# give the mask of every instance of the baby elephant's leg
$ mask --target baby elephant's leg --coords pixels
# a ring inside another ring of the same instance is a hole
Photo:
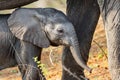
[[[41,52],[42,48],[41,50],[40,48],[36,46],[31,44],[31,43],[21,41],[15,45],[19,47],[16,47],[16,52],[17,50],[16,55],[16,61],[17,59],[19,69],[22,75],[22,79],[25,80],[46,80],[41,71],[37,66],[37,64],[34,60],[33,58],[36,57],[38,57],[38,60],[40,60]]]

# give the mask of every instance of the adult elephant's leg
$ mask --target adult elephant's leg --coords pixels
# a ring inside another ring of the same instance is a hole
[[[108,53],[108,60],[109,68],[112,78],[112,80],[120,80],[120,0],[105,0],[105,1],[102,12],[103,13],[102,17],[103,16],[105,27],[106,35],[107,39]]]
[[[95,30],[96,26],[97,23],[99,18],[100,12],[98,4],[96,0],[67,0],[67,14],[70,20],[73,24],[75,27],[76,32],[79,40],[80,46],[80,50],[84,59],[85,62],[89,61],[88,60],[89,50],[91,46],[91,42],[93,37],[93,34]],[[65,47],[67,48],[64,48],[63,52],[62,61],[63,67],[63,71],[62,80],[79,80],[76,78],[79,78],[80,80],[84,79],[83,80],[85,79],[81,78],[80,79],[80,75],[82,77],[84,76],[83,69],[79,66],[78,65],[73,58],[69,49],[69,48]],[[70,74],[70,72],[74,73],[76,76]],[[67,70],[65,69],[66,67],[67,69]]]
[[[38,61],[40,59],[41,51],[42,50],[38,47],[32,44],[27,42],[21,41],[22,42],[18,42],[16,45],[16,54],[15,52],[17,62],[18,64],[19,69],[22,75],[22,80],[46,80],[41,71],[37,66],[37,64],[34,60],[33,58],[36,57],[38,57]]]

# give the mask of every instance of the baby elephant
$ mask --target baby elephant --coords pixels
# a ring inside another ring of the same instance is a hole
[[[46,48],[50,46],[51,45],[55,46],[62,45],[70,47],[70,49],[75,60],[81,67],[88,70],[88,71],[92,71],[91,70],[84,62],[82,58],[80,53],[78,40],[73,26],[62,12],[55,9],[49,8],[23,8],[15,10],[11,15],[0,15],[0,70],[5,68],[12,67],[18,65],[20,71],[22,75],[22,80],[46,80],[43,75],[41,71],[37,67],[37,65],[32,58],[38,56],[39,58],[37,59],[40,59],[42,48]]]

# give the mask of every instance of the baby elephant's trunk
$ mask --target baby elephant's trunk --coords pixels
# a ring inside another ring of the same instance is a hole
[[[72,53],[73,57],[78,64],[78,65],[87,70],[91,73],[92,69],[87,66],[83,60],[82,56],[80,52],[80,49],[77,37],[75,36],[71,38],[71,44],[70,49]]]

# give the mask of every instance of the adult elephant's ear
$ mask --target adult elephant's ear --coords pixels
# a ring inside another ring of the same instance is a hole
[[[10,29],[14,36],[16,36],[18,39],[29,42],[37,46],[45,48],[49,46],[50,44],[48,39],[44,31],[44,25],[45,25],[44,23],[46,19],[46,17],[38,13],[37,10],[29,9],[17,9],[19,10],[15,10],[8,19],[8,25],[10,28]]]

